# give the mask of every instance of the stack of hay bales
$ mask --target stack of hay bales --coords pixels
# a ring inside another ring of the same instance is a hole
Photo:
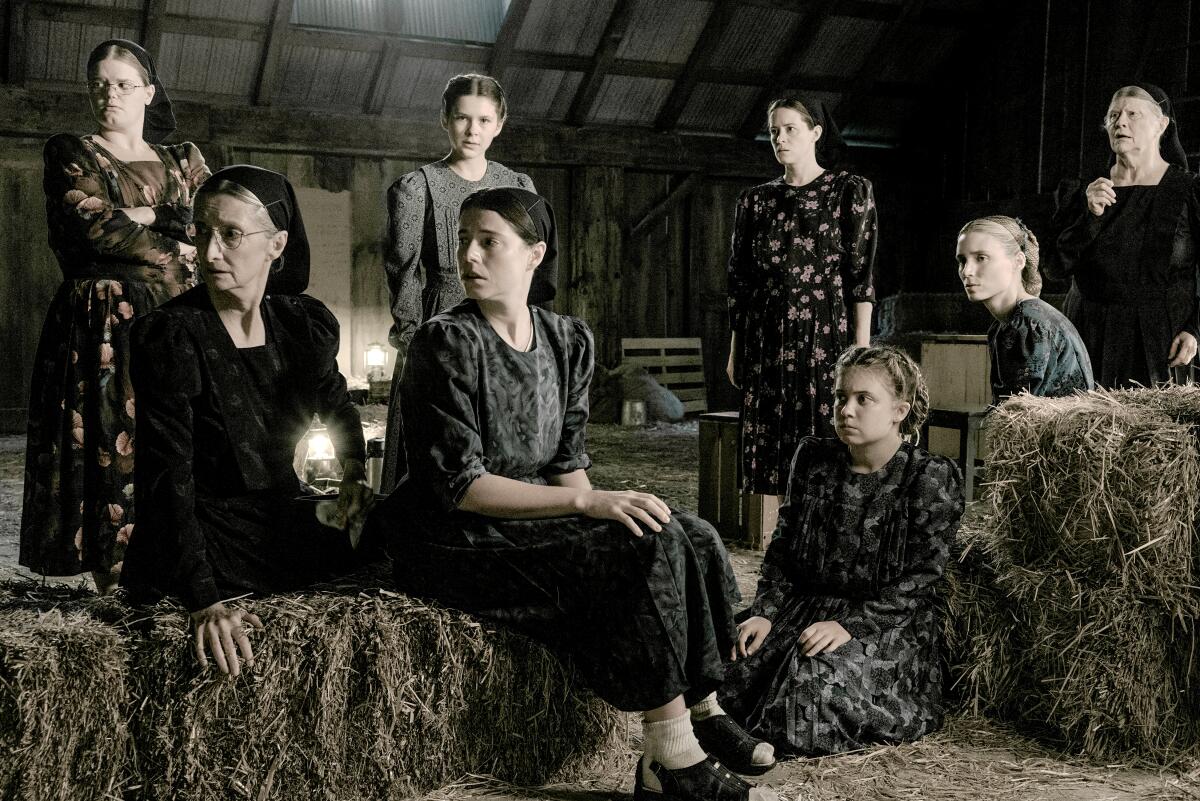
[[[10,591],[0,603],[0,775],[0,796],[29,799],[108,798],[181,799],[387,799],[414,795],[468,774],[490,774],[513,783],[534,784],[574,777],[627,755],[625,717],[577,686],[573,672],[542,647],[514,634],[489,630],[467,616],[384,591],[341,591],[277,597],[244,604],[262,618],[267,629],[254,638],[256,665],[234,681],[195,665],[185,612],[170,603],[139,612],[56,589],[23,589],[17,598]]]
[[[952,659],[956,681],[975,711],[1030,725],[1050,733],[1068,747],[1101,759],[1134,759],[1161,764],[1200,750],[1200,650],[1196,628],[1200,615],[1196,547],[1200,470],[1196,424],[1200,422],[1200,387],[1172,387],[1163,389],[1090,393],[1056,400],[1021,395],[1001,405],[987,420],[990,455],[984,499],[967,515],[959,540],[966,554],[951,583]]]

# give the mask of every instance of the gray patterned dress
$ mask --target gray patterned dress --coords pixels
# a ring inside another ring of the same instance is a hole
[[[837,439],[806,438],[797,451],[786,505],[781,509],[778,528],[765,557],[757,595],[748,613],[771,619],[773,628],[756,654],[727,665],[725,683],[719,692],[720,703],[750,734],[773,743],[780,752],[810,755],[836,753],[876,744],[916,740],[940,725],[942,680],[938,588],[963,508],[960,473],[953,462],[904,443],[883,469],[867,475],[850,472],[847,448]],[[812,623],[830,620],[839,621],[853,639],[831,652],[807,658],[798,643],[799,634]]]
[[[661,532],[635,537],[619,523],[580,516],[529,520],[489,517],[457,509],[472,482],[486,473],[544,486],[551,477],[591,466],[585,450],[588,387],[593,370],[593,340],[584,322],[533,307],[534,345],[527,353],[514,350],[496,334],[473,301],[468,300],[423,324],[413,337],[401,383],[405,436],[413,469],[398,489],[371,512],[369,527],[389,540],[399,589],[517,629],[572,658],[595,693],[622,710],[654,709],[682,693],[692,703],[716,689],[723,675],[722,657],[734,644],[733,604],[739,599],[727,553],[712,527],[693,515],[676,512]]]
[[[406,469],[398,393],[400,376],[409,342],[420,323],[464,300],[465,292],[458,275],[456,259],[459,207],[470,194],[483,189],[514,187],[536,192],[532,178],[490,160],[484,175],[479,181],[468,181],[455,173],[445,158],[406,174],[392,184],[387,195],[389,217],[388,240],[384,256],[384,265],[389,288],[393,321],[388,340],[398,351],[393,377],[382,486],[388,492],[403,475]]]
[[[993,323],[988,333],[993,405],[1024,390],[1041,397],[1058,397],[1095,388],[1089,355],[1075,327],[1065,315],[1040,298],[1031,298],[1017,304],[1007,321]]]

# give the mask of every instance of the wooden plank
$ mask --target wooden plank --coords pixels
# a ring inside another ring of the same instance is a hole
[[[704,401],[706,397],[705,391],[703,387],[696,389],[679,389],[671,385],[660,381],[665,386],[680,400],[684,402],[693,401]]]
[[[504,20],[498,33],[488,61],[487,73],[503,83],[503,75],[509,64],[519,38],[520,32],[533,0],[512,0],[506,12]]]
[[[23,85],[25,80],[26,32],[28,4],[25,0],[12,0],[8,13],[7,35],[8,55],[6,62],[6,79],[8,83],[16,85]]]
[[[142,44],[157,64],[161,62],[162,50],[162,40],[168,0],[145,0],[142,27]]]
[[[692,401],[683,402],[683,406],[685,414],[692,413],[702,413],[708,410],[706,401],[700,400],[694,400]]]
[[[686,349],[701,349],[701,339],[697,337],[688,337],[680,338],[622,338],[621,343],[623,351],[634,350],[655,350],[679,348]]]
[[[699,81],[701,69],[706,65],[710,53],[714,51],[733,18],[738,6],[731,0],[716,0],[701,32],[691,50],[683,68],[655,121],[655,128],[661,131],[674,128]]]
[[[364,107],[364,114],[377,115],[382,113],[386,96],[401,56],[401,45],[391,40],[384,42],[383,49],[376,63],[367,94],[367,100]]]
[[[618,168],[585,166],[577,169],[572,184],[570,205],[572,226],[568,248],[571,260],[571,274],[559,279],[571,286],[573,313],[584,319],[591,327],[595,337],[597,363],[615,365],[620,357],[620,341],[623,322],[619,301],[621,284],[622,242],[620,219],[624,201],[623,171]]]
[[[690,196],[700,181],[700,173],[692,173],[687,176],[658,203],[645,214],[642,218],[632,225],[628,235],[630,239],[636,239],[644,233],[659,220],[671,213],[683,200]]]
[[[568,122],[575,125],[583,125],[587,120],[606,73],[622,40],[632,14],[633,0],[616,0],[594,55],[588,71],[578,87],[567,116]]]
[[[622,358],[622,363],[647,367],[662,367],[675,365],[690,366],[699,366],[703,359],[699,356],[631,356]]]
[[[254,96],[255,103],[259,105],[272,105],[281,72],[280,62],[287,40],[288,31],[294,0],[275,0],[271,22],[264,45]]]

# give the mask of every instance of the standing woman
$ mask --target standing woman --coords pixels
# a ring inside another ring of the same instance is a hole
[[[1161,88],[1148,84],[1121,87],[1112,97],[1104,125],[1115,158],[1107,174],[1095,179],[1082,191],[1060,193],[1059,225],[1066,225],[1058,239],[1062,271],[1073,279],[1064,309],[1088,349],[1097,385],[1105,387],[1147,386],[1171,380],[1171,369],[1184,367],[1195,359],[1200,328],[1197,299],[1198,243],[1200,239],[1200,200],[1196,176],[1190,175],[1169,100]]]
[[[383,492],[389,491],[406,472],[399,402],[399,382],[411,336],[422,322],[462,301],[465,296],[456,263],[457,234],[460,205],[467,196],[481,189],[513,187],[536,191],[530,177],[487,159],[487,150],[503,128],[507,113],[505,94],[495,78],[477,74],[462,74],[449,79],[442,96],[441,124],[452,147],[447,157],[400,177],[388,190],[389,228],[385,264],[394,322],[388,339],[398,352],[393,379],[382,481]],[[533,303],[543,303],[549,298],[536,298]]]
[[[50,241],[65,278],[53,300],[39,342],[31,388],[19,563],[43,575],[74,575],[90,570],[101,593],[114,588],[136,520],[133,499],[135,401],[129,374],[129,327],[134,316],[153,309],[193,284],[195,250],[187,236],[193,194],[210,172],[193,144],[159,145],[175,128],[174,112],[147,53],[133,41],[109,40],[94,48],[87,62],[87,89],[99,131],[86,137],[58,134],[46,142],[44,180]]]
[[[771,143],[785,174],[778,179],[744,191],[737,202],[731,256],[727,267],[732,338],[727,372],[732,383],[744,391],[741,412],[743,489],[752,493],[781,496],[785,493],[791,461],[800,440],[810,435],[832,436],[833,364],[848,344],[869,344],[877,227],[871,183],[863,177],[824,168],[844,142],[821,102],[787,98],[774,101],[767,110]]]

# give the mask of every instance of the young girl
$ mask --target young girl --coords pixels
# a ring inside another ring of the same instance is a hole
[[[957,250],[958,272],[968,298],[984,305],[996,320],[988,332],[993,404],[1024,390],[1039,396],[1055,397],[1094,387],[1089,355],[1075,327],[1062,313],[1037,297],[1042,285],[1038,270],[1039,248],[1036,236],[1019,220],[1005,216],[990,216],[968,222],[959,232]]]
[[[406,472],[399,398],[399,381],[409,341],[421,323],[465,298],[455,259],[459,210],[462,200],[477,190],[500,187],[517,187],[536,192],[532,179],[487,158],[487,151],[504,126],[508,109],[503,89],[493,77],[467,73],[451,78],[442,95],[441,125],[446,132],[451,149],[447,157],[402,176],[388,190],[389,229],[384,264],[390,292],[393,320],[390,342],[398,350],[386,438],[386,449],[381,487],[387,493]],[[538,296],[533,303],[549,300]]]
[[[836,753],[875,744],[916,740],[940,725],[941,674],[937,590],[963,508],[960,473],[951,460],[930,454],[904,440],[916,435],[928,411],[927,393],[919,369],[910,358],[892,347],[854,347],[844,353],[835,364],[835,439],[806,438],[796,452],[787,499],[763,565],[757,594],[739,634],[719,697],[722,707],[753,736],[774,744],[779,751],[808,755]]]
[[[468,299],[423,324],[414,336],[400,384],[405,434],[413,469],[397,490],[374,509],[370,524],[390,537],[399,588],[514,628],[571,656],[591,689],[621,710],[644,712],[644,755],[637,773],[635,799],[751,799],[763,796],[730,771],[761,772],[773,765],[773,748],[750,739],[717,705],[714,693],[723,676],[722,655],[734,647],[736,635],[732,612],[736,586],[726,552],[712,527],[693,515],[674,512],[654,495],[630,491],[610,492],[592,489],[586,470],[592,465],[584,447],[588,385],[593,369],[593,337],[584,322],[549,312],[528,302],[557,260],[554,214],[543,198],[522,189],[504,188],[478,192],[464,201],[458,233],[458,265]]]

